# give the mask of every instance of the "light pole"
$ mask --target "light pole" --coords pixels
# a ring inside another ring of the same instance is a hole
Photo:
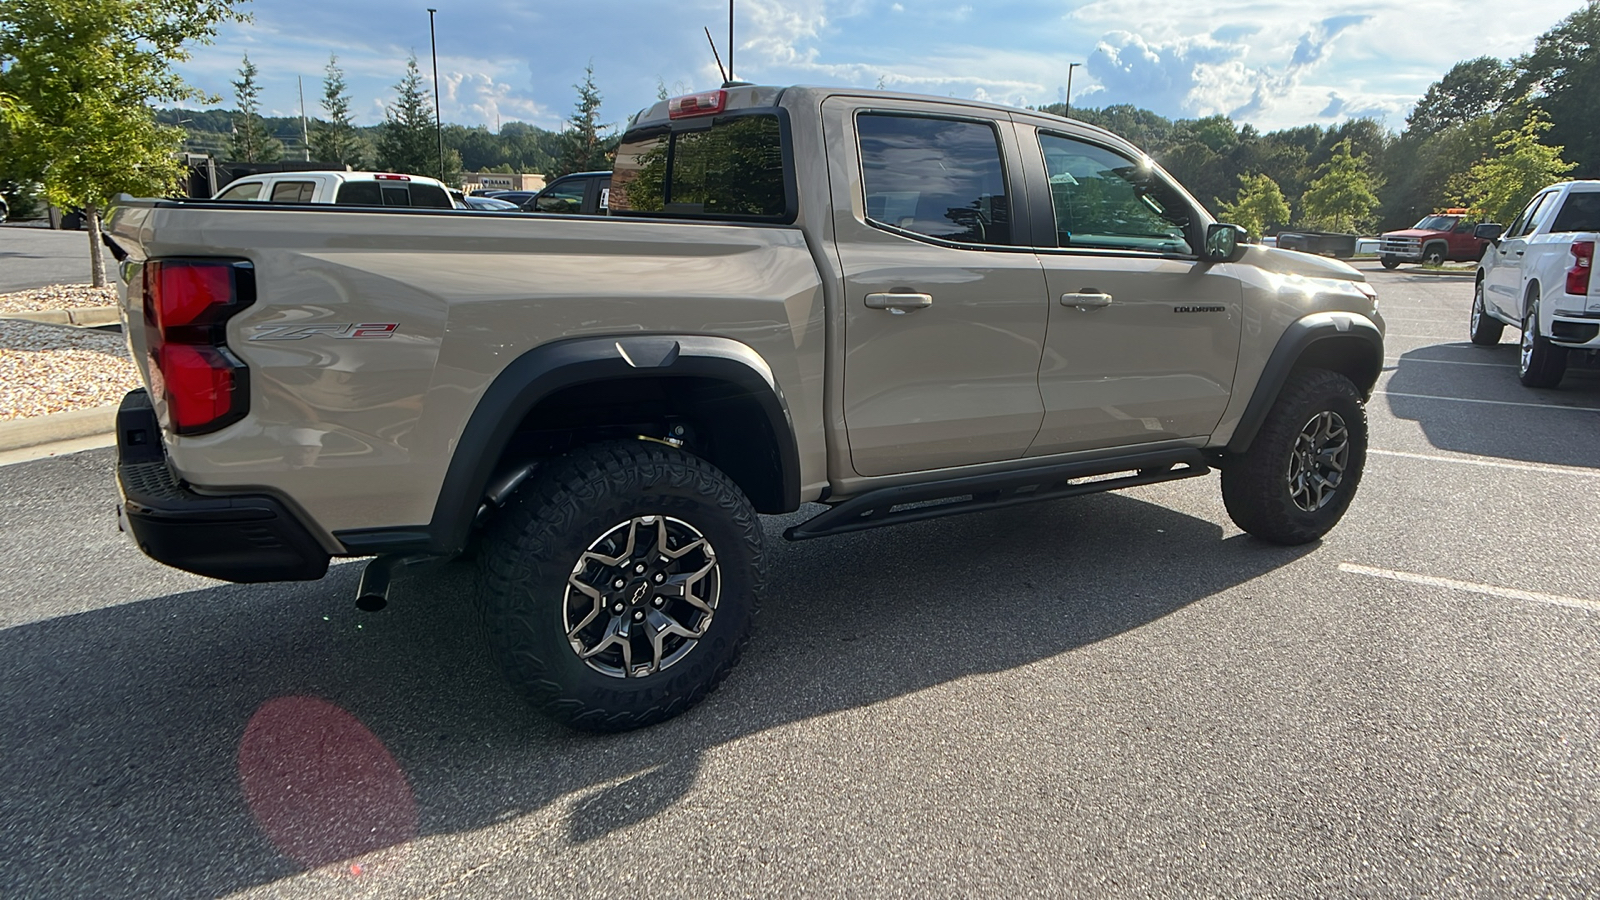
[[[1072,82],[1073,70],[1083,64],[1074,62],[1069,64],[1069,68],[1066,93],[1065,110],[1065,116],[1070,118]]]
[[[442,119],[440,111],[440,102],[439,85],[437,69],[437,53],[434,20],[436,8],[427,8],[430,19],[430,36],[436,115],[436,134],[438,150],[438,176],[440,180],[444,180],[445,169],[442,139]]]

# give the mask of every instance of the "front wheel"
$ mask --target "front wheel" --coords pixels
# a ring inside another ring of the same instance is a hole
[[[1390,255],[1385,255],[1380,258],[1381,265],[1386,269],[1391,270],[1395,269],[1400,265],[1400,261],[1397,257]]]
[[[1367,421],[1360,393],[1349,379],[1337,373],[1318,369],[1299,369],[1290,376],[1249,449],[1226,460],[1222,473],[1222,495],[1229,515],[1241,529],[1264,540],[1285,545],[1303,544],[1322,537],[1338,523],[1351,503],[1363,471],[1368,438]]]
[[[1555,387],[1563,378],[1567,360],[1567,349],[1553,345],[1539,331],[1538,300],[1530,298],[1522,328],[1519,359],[1519,378],[1522,384],[1529,387],[1544,388]]]
[[[1498,344],[1503,334],[1504,324],[1486,312],[1483,281],[1480,277],[1477,283],[1470,317],[1469,336],[1472,343],[1481,346],[1489,346]]]
[[[1446,259],[1446,249],[1444,246],[1435,244],[1425,249],[1422,259],[1422,264],[1428,266],[1433,267],[1442,266]]]
[[[741,489],[708,462],[678,449],[641,442],[609,442],[582,448],[547,464],[545,473],[523,488],[491,529],[480,557],[482,614],[490,645],[510,681],[540,710],[570,727],[592,731],[620,731],[656,723],[684,711],[713,691],[735,664],[750,631],[764,577],[763,538],[758,518]]]

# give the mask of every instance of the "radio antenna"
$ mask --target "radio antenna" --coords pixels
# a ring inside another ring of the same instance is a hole
[[[728,71],[724,68],[714,42],[709,32],[709,28],[705,27],[705,32],[720,72],[723,75],[724,83],[730,80]]]
[[[727,80],[731,82],[734,77],[734,55],[735,47],[734,24],[734,0],[729,0],[729,54]]]

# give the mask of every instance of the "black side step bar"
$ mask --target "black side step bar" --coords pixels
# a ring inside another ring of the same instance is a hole
[[[877,527],[1093,493],[1205,475],[1211,471],[1204,454],[1196,449],[1178,449],[990,474],[878,489],[843,502],[800,524],[785,530],[786,538],[796,541],[859,531]],[[1114,477],[1102,477],[1117,473],[1130,473]]]

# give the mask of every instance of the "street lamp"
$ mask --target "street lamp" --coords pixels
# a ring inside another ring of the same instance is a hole
[[[442,119],[440,111],[440,103],[439,84],[437,68],[437,52],[434,19],[437,8],[427,8],[430,19],[430,37],[435,101],[436,123],[436,134],[438,150],[438,176],[440,180],[444,181],[445,169],[444,156],[442,140]]]
[[[1065,111],[1064,116],[1070,118],[1072,82],[1073,70],[1083,64],[1074,62],[1069,64],[1069,68],[1066,92]]]

